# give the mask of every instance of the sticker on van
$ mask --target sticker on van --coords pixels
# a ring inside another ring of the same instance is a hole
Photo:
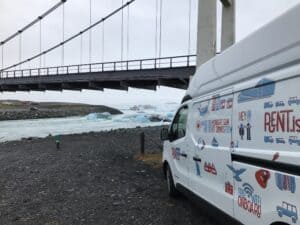
[[[291,193],[295,193],[296,189],[296,186],[295,177],[278,173],[275,173],[276,182],[276,186],[282,191],[290,191]]]
[[[281,217],[285,216],[291,218],[292,222],[295,223],[297,222],[298,218],[297,210],[296,206],[286,202],[282,202],[282,204],[281,206],[277,206],[276,209],[279,216]]]
[[[267,187],[268,181],[270,179],[271,175],[269,171],[261,169],[262,170],[258,170],[255,174],[255,177],[257,181],[257,182],[260,186],[261,187],[264,189]]]
[[[275,92],[275,82],[271,80],[267,79],[263,79],[257,83],[256,87],[241,91],[238,97],[238,103],[248,102],[249,101],[253,101],[273,96]]]
[[[258,217],[259,219],[261,216],[261,209],[262,199],[259,195],[254,193],[254,189],[249,183],[245,183],[242,185],[242,189],[240,186],[238,189],[238,203],[239,207],[243,209],[253,215]]]
[[[233,166],[229,165],[226,166],[231,170],[233,174],[233,178],[238,182],[241,182],[242,180],[240,176],[247,170],[244,168],[239,169],[235,169]]]
[[[200,177],[201,177],[201,170],[199,165],[198,162],[195,162],[196,170],[196,175]]]
[[[211,163],[205,162],[204,166],[204,170],[208,173],[215,175],[217,175],[217,171],[215,167],[214,163]]]
[[[231,195],[233,195],[234,189],[233,191],[233,186],[229,181],[225,183],[225,192]]]

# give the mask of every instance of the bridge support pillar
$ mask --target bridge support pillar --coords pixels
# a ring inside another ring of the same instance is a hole
[[[199,0],[198,7],[198,23],[197,46],[197,66],[201,65],[216,55],[216,15],[217,5],[216,0]]]
[[[235,0],[221,0],[223,4],[222,15],[222,25],[221,44],[221,50],[223,51],[235,43],[235,9],[236,5]]]

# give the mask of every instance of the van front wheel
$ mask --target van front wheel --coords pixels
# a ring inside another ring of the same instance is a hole
[[[166,178],[168,191],[168,195],[171,197],[178,197],[179,193],[175,186],[173,178],[172,173],[169,166],[167,166],[166,169]]]

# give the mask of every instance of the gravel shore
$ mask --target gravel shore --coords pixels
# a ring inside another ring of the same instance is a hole
[[[146,142],[145,148],[147,153],[159,153],[161,145],[159,137],[161,127],[126,129],[117,131],[61,136],[61,150],[55,150],[54,137],[0,143],[0,224],[11,225],[69,225],[73,224],[92,225],[196,225],[211,225],[215,224],[191,201],[185,198],[171,199],[167,196],[166,187],[161,168],[152,167],[144,162],[135,159],[139,151],[139,132],[145,132]]]

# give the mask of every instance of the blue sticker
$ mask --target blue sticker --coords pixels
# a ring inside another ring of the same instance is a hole
[[[239,177],[247,170],[245,168],[237,169],[236,169],[232,166],[227,164],[227,167],[232,171],[234,175],[233,177],[237,182],[241,182],[243,180]]]
[[[291,193],[295,193],[296,189],[296,186],[295,177],[287,175],[276,173],[275,172],[276,183],[277,187],[282,191],[290,191]]]
[[[242,102],[252,101],[269,97],[273,96],[275,92],[275,82],[271,80],[267,79],[263,79],[257,83],[256,87],[241,91],[238,97],[238,103],[244,103]]]
[[[294,105],[292,104],[300,105],[300,97],[299,99],[296,95],[295,97],[290,97],[288,101],[289,106]]]
[[[274,143],[274,140],[272,136],[264,136],[264,142],[267,143]]]
[[[276,144],[285,144],[286,143],[284,138],[276,138]]]
[[[270,100],[269,102],[265,102],[264,105],[265,110],[266,109],[269,108],[273,108],[273,104]]]
[[[242,186],[242,188],[238,188],[238,203],[239,207],[252,214],[253,215],[258,217],[259,219],[261,216],[261,209],[262,197],[257,194],[255,194],[254,189],[249,183],[244,183]]]
[[[204,115],[208,114],[208,104],[207,106],[198,108],[200,115],[201,116],[206,116]]]
[[[199,164],[196,162],[195,161],[196,171],[197,176],[200,176],[201,178],[201,170]]]
[[[277,107],[284,107],[285,105],[286,104],[282,101],[277,101],[275,105]]]
[[[300,138],[299,140],[297,136],[290,136],[289,139],[289,143],[290,145],[295,144],[299,145],[300,147]]]
[[[214,137],[211,144],[212,146],[217,147],[219,146],[219,144],[215,137]]]
[[[282,202],[282,204],[281,206],[277,206],[276,209],[279,216],[281,217],[285,216],[291,218],[292,222],[295,223],[297,222],[298,218],[297,210],[296,206],[286,202]]]

